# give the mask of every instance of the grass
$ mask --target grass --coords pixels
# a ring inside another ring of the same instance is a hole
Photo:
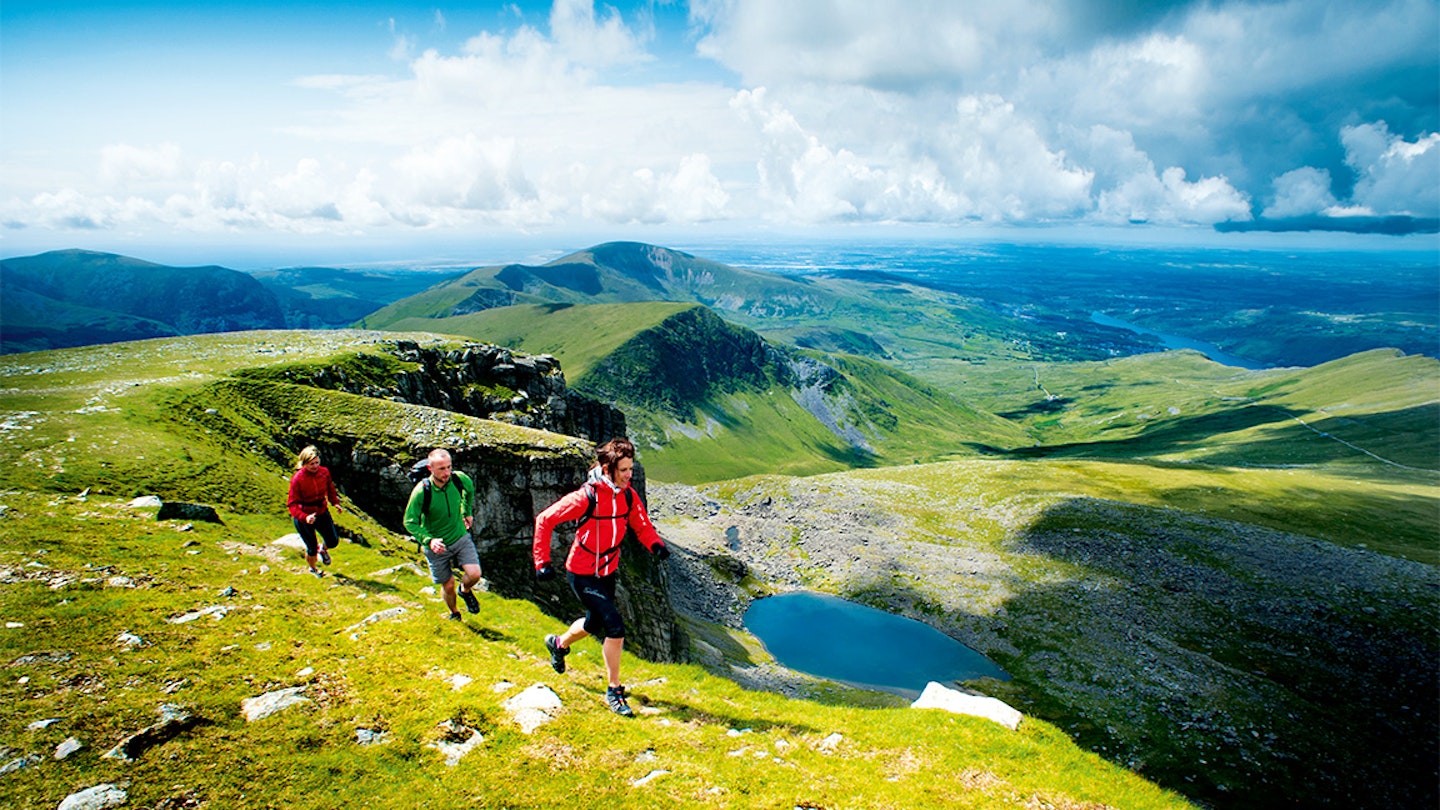
[[[280,516],[222,514],[225,525],[197,523],[188,529],[112,500],[11,491],[0,519],[3,619],[16,625],[0,633],[0,659],[8,663],[0,737],[15,755],[48,751],[71,735],[85,746],[63,762],[49,759],[0,780],[0,802],[15,808],[52,807],[75,789],[104,782],[126,784],[133,807],[188,800],[212,806],[410,807],[460,802],[481,807],[613,806],[620,807],[1003,807],[1018,799],[1064,807],[1185,807],[1185,802],[1076,747],[1059,730],[1036,720],[1014,733],[983,720],[923,711],[794,700],[742,689],[692,666],[655,664],[626,656],[625,673],[642,716],[624,721],[602,707],[603,675],[596,646],[580,644],[565,676],[551,672],[539,637],[561,626],[528,603],[482,594],[480,615],[449,623],[427,580],[406,571],[380,574],[400,560],[381,547],[340,546],[327,579],[305,576],[299,553],[268,545],[290,527]],[[155,722],[159,704],[181,704],[205,722],[125,763],[99,756],[128,734]],[[500,704],[536,682],[552,688],[566,706],[555,721],[526,736]],[[239,712],[243,698],[300,685],[311,702],[251,724]],[[482,732],[485,741],[453,769],[428,745],[444,738],[447,719]],[[221,617],[174,624],[168,620],[210,605],[233,606]],[[375,612],[403,606],[401,618],[354,627]],[[357,729],[388,732],[389,742],[362,747]],[[122,632],[144,639],[137,650],[116,643]],[[844,737],[832,753],[820,744],[833,732]],[[59,720],[38,732],[25,727],[45,717]],[[656,769],[668,772],[639,787],[633,783]],[[474,679],[459,689],[451,684],[455,675]]]
[[[0,805],[50,808],[78,789],[106,782],[124,785],[131,806],[407,807],[461,803],[484,807],[544,807],[573,804],[625,807],[1006,807],[1020,801],[1063,807],[1186,808],[1186,801],[1077,747],[1060,731],[1037,719],[1012,732],[987,721],[884,705],[842,688],[818,688],[816,701],[747,690],[694,666],[626,659],[625,672],[642,717],[627,722],[604,709],[602,668],[596,646],[580,644],[562,677],[550,671],[540,638],[562,626],[529,602],[482,594],[480,615],[449,623],[427,579],[397,565],[413,558],[413,547],[384,528],[358,504],[338,518],[343,534],[367,540],[342,544],[326,579],[309,577],[300,554],[271,544],[292,529],[282,506],[293,440],[276,434],[351,436],[366,454],[397,453],[421,441],[413,407],[287,383],[331,362],[358,374],[373,371],[365,345],[397,336],[434,342],[434,337],[338,332],[219,335],[5,357],[0,362],[8,386],[0,397],[5,455],[0,481],[0,680],[0,742],[7,762],[34,755],[30,765],[0,779]],[[509,454],[571,453],[573,441],[517,427],[456,417],[439,428]],[[155,722],[163,704],[181,705],[202,720],[126,763],[101,756],[122,739]],[[500,704],[536,682],[552,688],[566,705],[557,720],[528,736]],[[128,507],[131,496],[150,494],[217,505],[223,523],[156,521],[154,509]],[[286,687],[302,687],[310,702],[252,724],[241,715],[241,700]],[[431,745],[453,736],[446,723],[480,731],[485,741],[451,769]],[[63,761],[49,755],[70,736],[84,747]],[[224,613],[178,624],[170,620],[217,605]],[[361,746],[360,730],[384,732],[388,742]],[[362,622],[391,607],[405,610],[396,620]],[[142,639],[138,649],[122,643],[122,633]],[[833,733],[842,737],[832,751],[821,743]]]
[[[1440,503],[1433,481],[1322,469],[1240,469],[1134,461],[985,459],[848,471],[804,478],[764,475],[713,483],[700,490],[722,510],[705,526],[662,524],[661,530],[696,539],[735,526],[752,569],[776,578],[775,587],[811,587],[929,622],[992,659],[1014,677],[981,689],[1065,728],[1077,741],[1166,785],[1216,806],[1262,808],[1283,799],[1318,806],[1348,797],[1349,806],[1382,806],[1405,793],[1432,790],[1434,703],[1416,703],[1412,686],[1434,678],[1436,526]]]

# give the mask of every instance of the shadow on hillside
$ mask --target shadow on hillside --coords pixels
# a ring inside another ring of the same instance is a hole
[[[1290,411],[1273,405],[1251,405],[1230,410],[1187,417],[1159,415],[1137,435],[1111,440],[1102,439],[1005,450],[993,447],[976,448],[983,452],[1021,458],[1088,457],[1140,457],[1186,451],[1198,452],[1206,462],[1225,465],[1320,463],[1349,460],[1396,464],[1435,472],[1440,454],[1440,443],[1433,428],[1440,410],[1430,405],[1366,415],[1299,420]],[[1271,427],[1259,438],[1218,439],[1235,433],[1265,426]]]
[[[515,638],[501,631],[491,628],[466,623],[463,628],[470,633],[490,642],[496,642],[500,641],[515,642]]]
[[[1375,808],[1437,806],[1435,763],[1440,755],[1440,710],[1432,691],[1440,676],[1440,636],[1432,622],[1438,605],[1434,569],[1236,523],[1099,500],[1078,499],[1057,503],[1006,543],[1007,552],[1063,562],[1073,576],[1031,582],[1007,571],[988,575],[1011,592],[1000,618],[971,617],[980,634],[989,629],[1016,652],[995,656],[1014,679],[986,690],[1071,733],[1079,744],[1156,782],[1212,806],[1246,810],[1276,807]],[[896,592],[896,598],[923,599],[921,595]]]
[[[1297,484],[1283,485],[1284,478],[1272,481],[1273,489],[1258,493],[1241,489],[1225,490],[1223,498],[1217,497],[1217,489],[1200,485],[1165,488],[1163,496],[1167,505],[1323,539],[1342,546],[1364,548],[1430,565],[1440,564],[1440,550],[1436,543],[1436,499],[1426,493],[1392,488],[1354,489],[1319,488]],[[1373,477],[1377,483],[1393,483],[1395,477],[1372,465]],[[1239,473],[1221,468],[1211,473],[1221,479]],[[1346,470],[1347,479],[1362,480],[1366,475]]]
[[[794,723],[775,722],[761,716],[743,716],[737,713],[714,712],[676,701],[654,700],[649,697],[644,685],[627,690],[633,707],[658,709],[676,721],[684,723],[694,722],[709,725],[717,725],[740,733],[737,737],[737,744],[741,742],[745,733],[763,733],[777,729],[795,736],[820,733],[820,729],[813,726]],[[585,686],[585,690],[593,694],[597,701],[604,703],[604,688]]]
[[[339,572],[334,572],[330,575],[340,584],[351,586],[368,594],[400,593],[400,589],[395,585],[366,578],[354,578]]]

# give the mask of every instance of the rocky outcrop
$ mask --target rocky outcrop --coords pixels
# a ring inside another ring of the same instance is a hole
[[[470,477],[476,486],[474,537],[491,590],[505,597],[530,600],[554,617],[568,621],[583,615],[584,609],[561,577],[543,584],[534,577],[532,550],[535,515],[583,482],[591,460],[589,453],[577,451],[554,455],[528,457],[491,446],[450,446],[454,467]],[[653,661],[684,661],[688,645],[671,606],[667,571],[631,536],[625,540],[617,599],[627,624],[627,649]],[[401,519],[412,486],[406,477],[411,459],[393,459],[355,448],[321,450],[340,487],[356,502],[364,503],[373,518],[399,534],[405,534]],[[552,559],[563,560],[573,538],[574,526],[566,525],[555,532]],[[643,466],[637,464],[633,484],[644,500],[645,484]],[[417,458],[429,448],[415,448]],[[418,561],[423,557],[417,549],[413,554]]]
[[[625,416],[620,410],[569,388],[557,359],[550,355],[527,355],[493,344],[468,343],[456,348],[423,347],[412,341],[400,340],[389,347],[393,356],[414,368],[393,371],[382,362],[359,354],[348,369],[341,364],[279,371],[275,376],[297,383],[371,397],[431,407],[458,413],[602,442],[626,434]]]
[[[270,452],[277,462],[289,464],[304,444],[315,444],[345,498],[392,532],[405,536],[402,516],[413,486],[407,477],[412,464],[438,445],[450,451],[455,468],[474,480],[476,523],[472,531],[491,590],[504,597],[528,599],[564,622],[583,615],[583,608],[563,581],[539,584],[534,577],[532,551],[534,515],[582,483],[593,457],[592,443],[625,434],[625,418],[619,410],[569,390],[554,357],[522,355],[494,345],[469,344],[453,349],[422,347],[406,340],[393,344],[393,361],[378,355],[355,355],[331,365],[266,369],[232,385],[236,396],[267,413],[274,442]],[[665,569],[632,540],[627,542],[617,596],[626,617],[630,650],[651,660],[684,661],[687,645],[670,603]],[[295,396],[293,384],[354,394],[376,400],[366,420],[318,415],[316,409],[355,407],[323,397]],[[573,526],[556,531],[554,558],[563,559],[573,534]],[[456,413],[549,432],[542,433],[469,420]],[[637,465],[634,485],[644,499],[644,469]],[[412,544],[402,543],[402,552],[420,562],[423,556]],[[365,425],[385,422],[389,433],[381,436]]]

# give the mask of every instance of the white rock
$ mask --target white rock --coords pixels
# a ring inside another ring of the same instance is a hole
[[[205,616],[213,616],[217,622],[224,617],[229,611],[235,609],[236,606],[230,605],[214,605],[199,610],[184,614],[178,617],[167,619],[168,623],[177,624],[187,623]]]
[[[54,759],[59,760],[65,759],[69,756],[83,747],[83,745],[76,737],[69,737],[57,746],[53,755]]]
[[[129,502],[127,506],[131,508],[148,508],[153,507],[157,508],[163,505],[162,500],[157,496],[150,495],[138,497]]]
[[[371,573],[372,577],[391,575],[403,571],[408,571],[418,576],[428,576],[428,572],[422,572],[418,565],[414,563],[403,563],[392,567],[375,571]]]
[[[42,730],[60,721],[61,718],[49,718],[41,720],[35,721],[27,725],[27,730],[32,731]]]
[[[123,576],[112,576],[105,581],[105,586],[112,588],[131,588],[135,587],[134,582],[131,578]]]
[[[822,740],[818,745],[818,749],[823,752],[828,753],[835,751],[839,744],[843,739],[843,735],[837,732],[833,732]]]
[[[311,702],[309,698],[302,696],[306,687],[300,686],[273,691],[253,698],[241,699],[241,711],[248,722],[254,722],[265,718],[292,706]]]
[[[661,776],[670,773],[668,770],[660,769],[655,769],[645,776],[631,782],[632,787],[640,787]]]
[[[473,681],[473,678],[462,674],[455,674],[450,677],[449,681],[453,690],[458,691]]]
[[[307,677],[313,674],[315,671],[313,667],[309,667],[307,666],[296,672],[296,677]]]
[[[128,799],[128,795],[125,790],[116,785],[107,783],[94,786],[67,796],[59,805],[57,810],[103,810],[124,804]]]
[[[954,713],[977,716],[992,720],[1013,730],[1017,728],[1022,717],[1020,712],[1002,701],[992,697],[970,694],[951,689],[933,681],[928,683],[920,696],[911,704],[911,708],[929,708],[940,709]]]
[[[291,533],[282,536],[271,542],[271,545],[284,547],[299,551],[303,553],[306,550],[304,542],[299,533]]]
[[[503,706],[526,734],[532,733],[535,729],[553,719],[562,709],[563,705],[558,696],[549,687],[542,683],[538,683],[503,702]]]
[[[408,612],[404,606],[397,606],[371,614],[354,625],[346,628],[345,632],[353,632],[368,624],[379,621],[384,620],[396,619]]]
[[[127,631],[120,634],[116,639],[116,643],[127,648],[137,648],[144,645],[144,641],[138,636]]]
[[[379,731],[363,728],[361,728],[356,731],[357,737],[357,743],[363,745],[384,744],[390,742],[391,736],[390,731]]]
[[[437,741],[428,746],[441,752],[445,757],[445,764],[450,767],[454,767],[472,749],[483,743],[484,739],[481,733],[472,729],[469,738],[462,742],[457,743],[444,740]]]

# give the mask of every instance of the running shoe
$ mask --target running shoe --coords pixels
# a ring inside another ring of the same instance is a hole
[[[550,654],[552,666],[557,673],[564,673],[566,669],[565,658],[569,651],[569,648],[563,648],[559,646],[557,636],[553,634],[546,636],[544,640],[545,647]]]
[[[472,614],[478,614],[480,610],[480,606],[477,598],[472,591],[468,591],[461,589],[457,589],[466,606],[467,610]]]
[[[458,621],[462,619],[462,615],[457,611],[450,613],[448,618],[452,621]]]
[[[324,578],[324,572],[318,569],[312,568],[308,570],[311,574],[318,578]]]
[[[624,685],[615,687],[608,687],[606,693],[606,702],[609,708],[616,713],[627,718],[633,716],[633,712],[629,706],[626,697]]]
[[[322,548],[319,553],[320,558],[323,564],[327,566],[331,565],[331,557],[327,549]]]

